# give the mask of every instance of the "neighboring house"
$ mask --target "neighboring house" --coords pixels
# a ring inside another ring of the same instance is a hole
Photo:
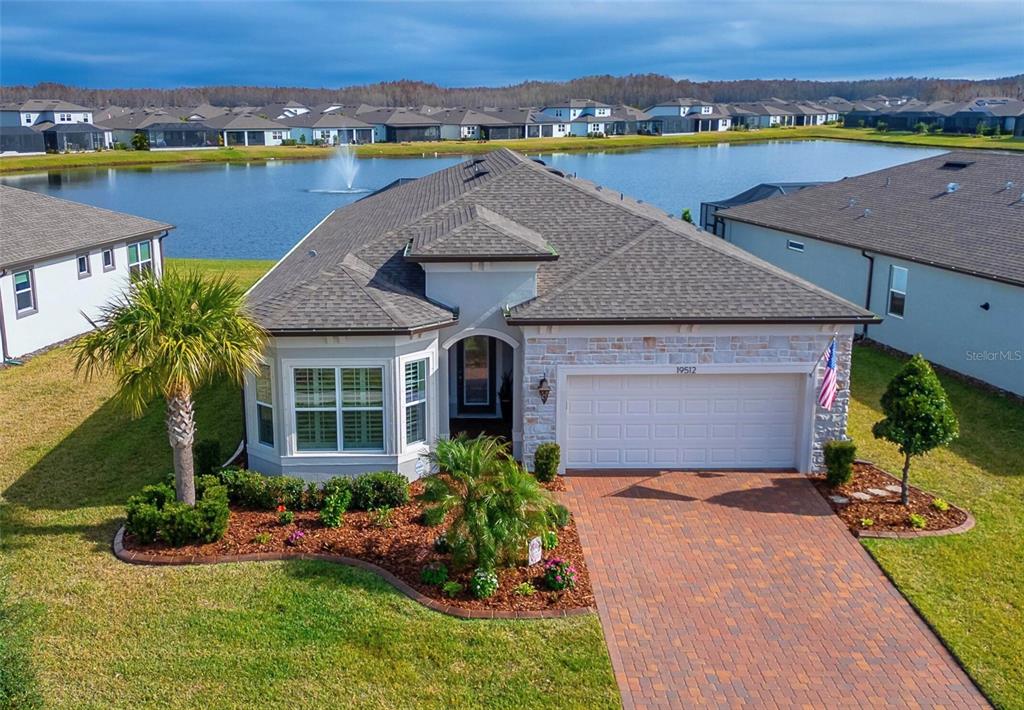
[[[701,228],[718,236],[724,236],[724,220],[717,216],[717,212],[731,207],[748,204],[772,197],[789,194],[806,188],[824,184],[820,182],[794,182],[792,183],[761,183],[732,197],[716,201],[702,202],[700,208],[700,224]]]
[[[434,110],[428,115],[440,122],[440,139],[445,140],[489,140],[520,139],[525,137],[526,131],[524,123],[511,123],[500,115],[466,108]]]
[[[921,353],[932,362],[1017,394],[1024,392],[1024,156],[988,151],[958,151],[721,211],[725,240],[884,316],[883,323],[865,328],[867,337],[906,353]]]
[[[46,150],[53,152],[76,152],[98,150],[108,146],[108,136],[103,129],[89,123],[60,123],[41,129]]]
[[[821,445],[845,434],[853,328],[878,319],[865,310],[664,213],[611,190],[563,174],[504,148],[412,181],[400,182],[330,214],[249,291],[250,312],[270,334],[263,367],[245,385],[248,466],[269,474],[285,472],[311,479],[390,468],[414,479],[427,471],[422,456],[436,439],[464,431],[502,433],[529,467],[540,442],[558,441],[567,468],[821,469]],[[840,393],[831,412],[817,407],[816,399],[824,371],[822,355],[835,333],[838,344]]]
[[[961,105],[958,110],[947,118],[944,123],[945,130],[953,132],[972,133],[977,132],[979,124],[990,130],[998,130],[1002,133],[1018,136],[1024,134],[1024,100],[1001,97],[994,98],[978,98]]]
[[[543,123],[537,120],[540,112],[532,108],[482,108],[481,112],[501,119],[507,124],[522,129],[522,135],[528,138],[537,138],[542,137],[543,129]]]
[[[604,103],[587,99],[566,99],[566,100],[540,108],[541,112],[556,119],[569,123],[581,116],[593,116],[597,118],[608,118],[612,112],[612,107]]]
[[[291,138],[301,143],[312,144],[318,141],[328,144],[341,144],[370,143],[374,142],[374,130],[372,125],[353,116],[334,111],[330,112],[307,111],[303,113],[281,119],[290,129]]]
[[[651,133],[662,135],[685,133],[727,131],[733,123],[727,106],[690,98],[680,98],[651,106],[644,110],[651,118]]]
[[[93,207],[7,186],[0,186],[0,342],[5,360],[19,357],[85,332],[107,302],[125,289],[131,273],[146,270],[159,274],[162,269],[162,240],[172,225]]]
[[[218,131],[221,135],[220,140],[224,146],[277,146],[290,137],[290,128],[283,123],[267,119],[252,113],[228,113],[212,117],[202,121],[208,126]]]
[[[65,101],[53,99],[31,99],[22,103],[6,104],[0,107],[0,125],[9,126],[17,125],[35,127],[41,124],[62,124],[81,123],[90,124],[93,120],[93,110]]]
[[[373,142],[415,142],[440,140],[440,122],[436,119],[405,108],[361,108],[354,114],[358,119],[373,126]]]
[[[310,112],[310,108],[304,105],[294,101],[288,101],[269,104],[258,109],[256,113],[272,120],[281,121],[285,122],[285,119],[293,118]]]

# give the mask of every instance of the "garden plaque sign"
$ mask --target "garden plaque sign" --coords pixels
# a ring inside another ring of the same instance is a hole
[[[528,565],[533,565],[539,563],[542,558],[542,543],[540,537],[535,537],[529,541],[528,558]]]

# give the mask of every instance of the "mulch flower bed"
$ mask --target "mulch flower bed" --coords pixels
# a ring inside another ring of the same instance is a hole
[[[448,606],[474,610],[545,611],[591,608],[596,604],[574,520],[557,531],[558,546],[544,552],[544,559],[536,565],[498,569],[499,589],[492,597],[475,599],[468,589],[473,569],[455,570],[449,555],[436,552],[433,542],[447,529],[445,524],[429,528],[422,520],[422,507],[414,498],[423,488],[415,482],[411,487],[413,499],[408,505],[392,509],[387,527],[382,525],[372,512],[347,511],[343,526],[333,529],[320,524],[318,511],[295,511],[293,524],[280,525],[277,512],[232,508],[227,531],[222,540],[214,543],[173,548],[163,543],[139,544],[130,533],[124,536],[124,549],[167,556],[206,557],[275,552],[329,553],[369,561],[391,572],[424,596],[444,602]],[[544,561],[551,558],[566,559],[577,571],[576,588],[557,592],[546,589],[543,580]],[[439,586],[424,584],[420,578],[422,567],[434,561],[443,562],[449,569],[449,579],[463,585],[463,591],[454,597],[446,597]],[[523,582],[531,582],[537,591],[529,596],[517,594],[514,589]],[[564,489],[564,482],[558,480],[544,487],[554,491]],[[255,538],[264,534],[270,537],[266,543],[258,542]],[[295,530],[304,534],[296,541]]]
[[[946,511],[938,510],[932,503],[937,497],[913,486],[909,486],[909,506],[902,506],[899,492],[889,491],[887,487],[901,484],[899,479],[871,463],[859,461],[853,464],[854,476],[850,483],[836,488],[831,488],[823,477],[814,479],[815,485],[837,514],[855,534],[887,533],[913,533],[932,532],[956,528],[966,522],[970,516],[963,510],[951,504]],[[924,528],[915,528],[910,521],[910,514],[922,515],[926,522]],[[836,503],[831,496],[840,496],[847,499],[849,503]],[[871,500],[859,500],[854,493],[860,493],[871,496]],[[869,489],[888,492],[887,496],[876,496]],[[865,520],[871,520],[874,524],[864,525]]]

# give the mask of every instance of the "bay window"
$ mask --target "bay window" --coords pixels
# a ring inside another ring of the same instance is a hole
[[[338,449],[336,372],[335,368],[295,368],[294,373],[295,416],[297,450],[302,451],[334,451]]]
[[[342,441],[344,450],[382,450],[384,446],[383,399],[383,369],[378,367],[369,368],[342,368]]]
[[[257,434],[259,443],[270,447],[274,447],[274,430],[271,368],[265,364],[260,364],[255,377],[255,393],[257,420]]]
[[[427,359],[407,362],[404,367],[405,446],[426,441],[426,387]]]

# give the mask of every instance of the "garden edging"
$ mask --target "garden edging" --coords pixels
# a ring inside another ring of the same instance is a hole
[[[368,561],[329,553],[282,552],[251,553],[236,555],[199,556],[176,556],[127,550],[123,543],[125,529],[122,524],[115,534],[112,545],[114,555],[121,561],[129,564],[159,566],[205,565],[241,562],[258,562],[292,560],[318,560],[355,567],[376,574],[412,600],[431,610],[462,619],[530,619],[563,618],[594,613],[594,609],[589,607],[549,610],[522,610],[466,609],[449,605],[421,594],[391,572]]]

